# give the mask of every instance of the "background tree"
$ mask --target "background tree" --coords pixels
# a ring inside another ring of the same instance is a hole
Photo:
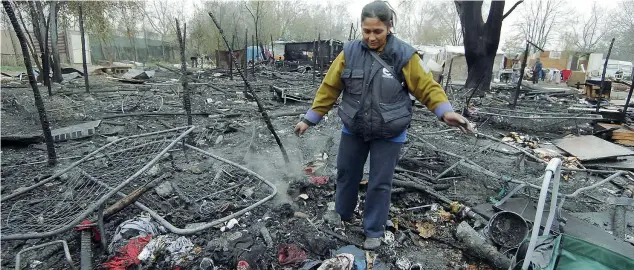
[[[42,64],[42,68],[40,74],[42,76],[44,84],[47,86],[49,96],[52,96],[52,92],[50,78],[50,61],[48,45],[48,23],[44,14],[44,5],[40,1],[36,2],[28,2],[30,10],[30,13],[33,25],[33,30],[39,45],[40,49],[40,53]]]
[[[463,42],[461,24],[455,6],[452,2],[442,1],[433,1],[427,0],[423,1],[407,0],[401,0],[396,7],[398,18],[396,29],[397,36],[415,45],[462,45]]]
[[[571,43],[576,51],[586,53],[593,52],[601,46],[601,43],[608,32],[610,14],[609,14],[607,9],[600,5],[595,1],[592,5],[592,9],[589,9],[590,14],[588,15],[577,12],[573,22],[570,27],[570,31],[566,33],[564,38],[569,38]]]
[[[521,34],[518,38],[525,40],[529,40],[542,48],[547,47],[545,46],[557,38],[553,38],[553,31],[559,27],[568,18],[567,14],[569,11],[565,9],[567,4],[565,0],[531,0],[523,3],[519,9],[519,17],[514,25],[515,30]]]
[[[437,25],[437,32],[444,34],[440,36],[441,44],[446,45],[452,45],[454,46],[463,44],[463,38],[462,27],[460,22],[460,18],[454,5],[450,2],[440,1],[431,5],[430,23],[431,25],[435,21]]]
[[[610,26],[615,30],[613,35],[617,37],[617,40],[614,45],[611,58],[630,61],[634,62],[634,37],[634,15],[634,6],[632,2],[633,1],[621,0],[612,16],[611,15]]]
[[[145,1],[145,5],[142,10],[143,14],[146,18],[151,30],[152,30],[160,35],[162,55],[163,60],[167,61],[169,57],[166,50],[166,44],[176,44],[176,35],[175,28],[173,25],[174,12],[179,21],[184,21],[184,16],[181,10],[174,10],[172,1],[166,0]],[[198,16],[194,18],[195,20]]]
[[[27,23],[31,23],[30,13],[27,11],[31,9],[30,8],[28,2],[14,2],[14,14],[16,14],[19,19],[21,26],[26,37],[28,38],[27,45],[35,63],[38,69],[39,70],[43,70],[42,65],[39,60],[36,53],[34,40],[32,36],[28,31]]]
[[[109,44],[112,49],[113,45],[114,36],[117,32],[118,20],[120,17],[120,10],[128,8],[132,9],[139,13],[144,4],[144,1],[69,1],[60,7],[59,16],[60,25],[67,28],[78,23],[79,13],[79,6],[82,5],[85,32],[89,33],[103,44]],[[116,49],[110,52],[111,58],[117,53]]]
[[[59,83],[63,81],[61,70],[61,63],[58,42],[58,16],[60,8],[61,3],[58,3],[58,1],[50,1],[49,14],[49,26],[50,30],[52,55],[53,60],[51,65],[53,72],[53,81]]]

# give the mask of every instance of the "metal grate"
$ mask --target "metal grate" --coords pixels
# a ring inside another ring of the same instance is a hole
[[[169,194],[160,194],[156,190],[146,193],[136,205],[150,214],[170,231],[179,234],[190,234],[206,229],[243,214],[269,200],[276,194],[277,190],[273,184],[255,173],[235,163],[193,146],[186,145],[185,151],[174,151],[171,155],[171,163],[163,162],[162,167],[170,166],[174,168],[172,177],[161,184],[171,186]],[[119,193],[120,197],[133,189],[129,186],[125,188],[123,193]]]
[[[180,140],[192,131],[195,127],[182,127],[173,129],[122,138],[105,145],[64,169],[41,181],[31,186],[15,192],[2,198],[2,222],[1,227],[3,240],[48,237],[69,229],[77,224],[98,208],[111,196],[116,192],[132,182],[137,183],[144,183],[157,177],[157,173],[153,166],[159,160],[168,157],[167,152]],[[16,182],[25,181],[17,178]]]

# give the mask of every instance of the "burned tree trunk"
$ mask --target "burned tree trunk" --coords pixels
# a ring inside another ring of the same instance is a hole
[[[58,43],[58,30],[57,19],[59,10],[59,6],[60,7],[56,1],[51,1],[50,4],[49,22],[51,37],[51,44],[53,61],[51,66],[53,71],[53,82],[61,83],[63,79],[62,76],[61,66]]]
[[[486,23],[483,21],[481,7],[482,9],[482,1],[455,1],[456,8],[460,18],[464,39],[465,56],[468,68],[468,74],[465,86],[466,89],[478,88],[473,91],[489,90],[492,78],[492,71],[494,62],[500,39],[501,28],[504,14],[504,1],[492,1]]]
[[[182,72],[181,78],[183,90],[183,103],[187,116],[187,122],[188,126],[192,126],[191,106],[189,88],[188,90],[187,71],[187,60],[185,56],[185,50],[186,28],[186,24],[183,25],[183,29],[182,34],[178,19],[175,19],[176,23],[177,34],[179,43],[181,60],[181,74]]]
[[[86,92],[88,93],[90,92],[89,87],[88,71],[87,64],[86,46],[85,37],[84,25],[83,10],[83,3],[79,3],[79,24],[81,40],[83,70],[84,74],[83,74]]]
[[[42,126],[43,134],[45,139],[48,156],[48,165],[55,165],[56,161],[56,154],[54,146],[49,123],[47,117],[43,101],[38,88],[36,80],[33,73],[33,67],[31,61],[26,39],[24,33],[20,27],[13,9],[9,1],[2,1],[3,6],[10,20],[20,44],[24,61],[28,76],[29,82],[32,88],[36,107],[38,111],[39,119]]]

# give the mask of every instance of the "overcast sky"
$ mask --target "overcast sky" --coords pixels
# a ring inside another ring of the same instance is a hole
[[[503,22],[500,47],[502,47],[505,40],[515,34],[513,27],[513,25],[519,18],[519,10],[521,7],[520,5],[516,10],[509,15]],[[574,10],[579,14],[588,15],[594,1],[595,0],[567,0],[567,9]],[[353,18],[356,18],[356,21],[360,20],[360,16],[362,7],[373,0],[347,0],[347,10]],[[176,0],[179,4],[179,6],[184,7],[185,11],[187,17],[191,16],[196,8],[201,6],[202,0]],[[603,6],[611,9],[616,7],[619,1],[611,0],[600,0],[599,2]],[[511,8],[518,0],[507,0],[505,6],[505,12]],[[307,2],[310,0],[281,0],[292,2],[296,5],[302,2]],[[387,0],[395,9],[399,2],[398,0]],[[328,0],[324,1],[320,1],[321,3],[332,2],[339,2],[342,0]],[[452,1],[450,0],[425,0],[428,1]],[[234,0],[237,1],[247,1],[245,0]],[[525,0],[528,1],[538,1],[536,0]],[[268,2],[272,0],[264,0]],[[634,1],[630,0],[634,5]],[[417,44],[421,46],[425,44]],[[557,49],[555,48],[547,48],[550,49]]]

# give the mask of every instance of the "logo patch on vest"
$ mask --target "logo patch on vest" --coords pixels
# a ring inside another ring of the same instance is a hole
[[[392,74],[385,68],[382,68],[382,78],[394,79],[392,78],[394,78]]]

